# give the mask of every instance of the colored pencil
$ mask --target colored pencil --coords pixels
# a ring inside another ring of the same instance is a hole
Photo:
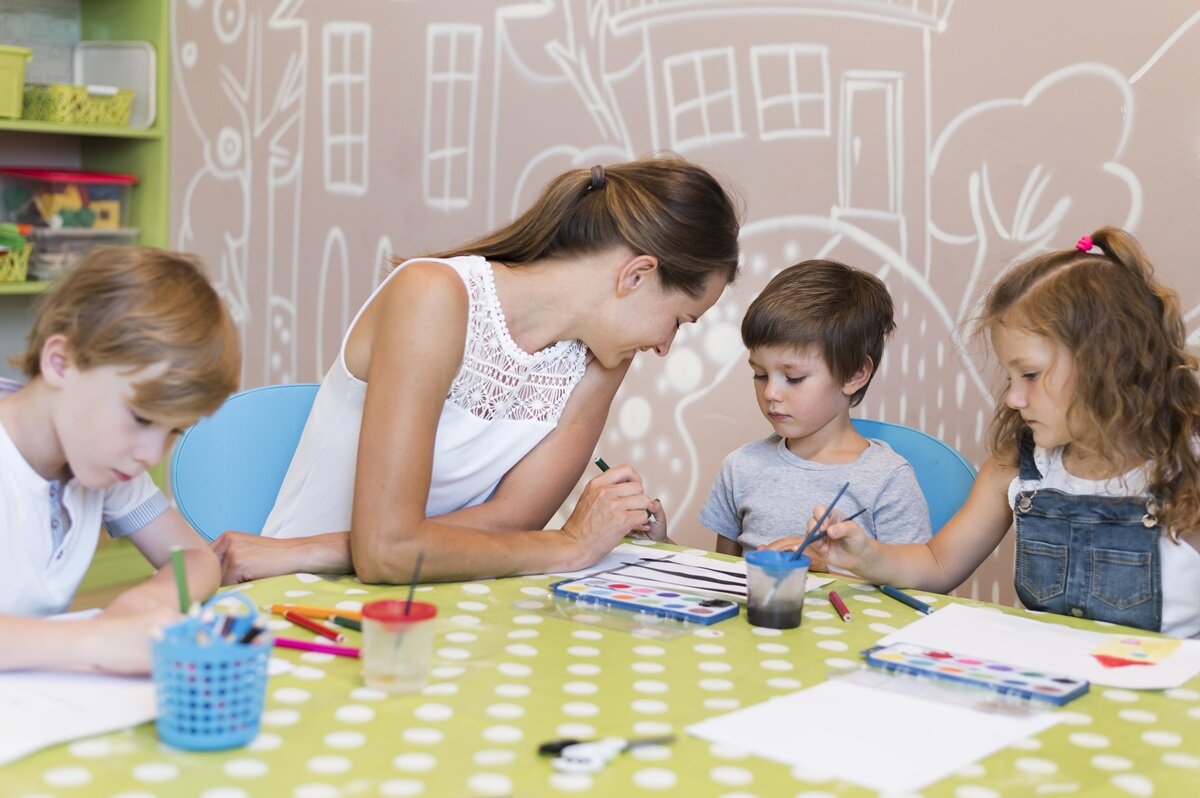
[[[360,649],[356,647],[329,645],[298,640],[288,638],[276,637],[273,644],[277,647],[331,654],[339,656],[360,658]]]
[[[184,614],[188,614],[191,602],[187,582],[183,548],[177,545],[171,548],[171,557],[177,588],[180,610]]]
[[[336,630],[319,623],[312,619],[291,610],[283,612],[283,618],[288,621],[294,624],[333,641],[339,643],[344,642],[345,638],[343,634]]]
[[[358,632],[362,631],[361,621],[339,615],[333,615],[327,619],[330,623]]]
[[[265,608],[273,614],[281,615],[285,612],[290,611],[311,618],[324,619],[334,615],[361,621],[361,611],[325,607],[285,604],[273,604]]]
[[[852,619],[852,615],[839,594],[835,591],[830,591],[828,597],[843,622],[848,622]]]
[[[880,590],[885,594],[925,614],[929,614],[933,612],[933,608],[929,605],[911,596],[888,585],[881,585]]]

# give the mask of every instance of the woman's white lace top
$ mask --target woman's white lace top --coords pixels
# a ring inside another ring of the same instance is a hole
[[[454,269],[466,285],[470,299],[463,362],[454,378],[438,424],[429,497],[425,509],[428,518],[487,501],[503,477],[555,427],[572,392],[584,373],[589,352],[580,341],[561,341],[535,353],[524,352],[511,338],[495,289],[492,266],[483,257],[465,256],[438,261]],[[361,308],[346,334],[337,359],[322,382],[296,452],[262,534],[273,537],[295,537],[349,529],[360,428],[367,384],[348,371],[344,355],[349,333],[362,315]],[[393,270],[362,307],[366,308],[391,277],[411,261]],[[374,385],[371,390],[387,390],[386,386]]]

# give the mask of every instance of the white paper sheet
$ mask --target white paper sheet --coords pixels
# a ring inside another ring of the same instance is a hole
[[[695,593],[735,599],[744,603],[747,599],[745,560],[730,561],[630,544],[621,544],[593,567],[568,574],[558,574],[566,578],[578,578],[600,572],[618,571],[622,580],[658,588],[667,587]],[[805,591],[810,591],[832,582],[833,578],[821,577],[808,574]]]
[[[21,671],[0,674],[0,767],[50,745],[138,725],[156,718],[155,691],[150,678],[131,678],[100,675]]]
[[[1113,627],[1111,631],[1087,631],[983,609],[956,604],[950,604],[884,637],[879,643],[909,642],[1025,667],[1086,679],[1093,684],[1134,689],[1165,689],[1178,687],[1200,672],[1200,641],[1181,640],[1179,649],[1157,664],[1110,668],[1102,666],[1090,653],[1114,636],[1126,631],[1123,627]]]
[[[1002,715],[860,685],[841,679],[833,679],[810,688],[686,727],[686,732],[706,740],[750,752],[764,758],[875,789],[904,792],[919,790],[994,752],[1047,729],[1058,721],[1052,711],[1028,716]]]

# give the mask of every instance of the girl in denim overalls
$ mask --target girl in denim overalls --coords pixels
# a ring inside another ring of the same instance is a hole
[[[1121,230],[1107,227],[1081,239],[1076,247],[1036,257],[1009,270],[989,291],[977,329],[988,334],[1008,384],[990,425],[990,453],[964,506],[928,544],[888,546],[869,539],[855,523],[833,523],[827,541],[814,545],[829,561],[876,582],[943,592],[957,588],[994,549],[1016,519],[1016,591],[1028,608],[1116,623],[1183,637],[1200,637],[1200,393],[1196,359],[1186,350],[1186,334],[1176,295],[1154,278],[1152,267],[1134,238]]]

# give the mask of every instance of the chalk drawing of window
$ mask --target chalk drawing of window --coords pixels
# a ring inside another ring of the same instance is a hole
[[[751,67],[760,135],[763,140],[794,138],[827,137],[830,131],[830,121],[828,47],[796,44],[756,46],[751,49]]]
[[[738,111],[737,81],[733,49],[728,47],[680,54],[664,59],[663,68],[669,118],[669,132],[673,149],[680,152],[719,142],[743,138]]]
[[[334,22],[324,26],[322,40],[323,134],[323,170],[325,190],[330,193],[357,196],[365,195],[368,185],[369,115],[371,29],[367,24],[352,22]]]
[[[482,33],[480,26],[443,24],[429,26],[427,34],[425,131],[423,149],[423,198],[427,206],[446,211],[468,207],[472,199],[473,145],[475,131]]]
[[[899,72],[847,71],[843,77],[841,85],[841,108],[839,124],[838,184],[840,205],[844,208],[897,215],[901,213],[903,148],[902,129],[903,77]]]

